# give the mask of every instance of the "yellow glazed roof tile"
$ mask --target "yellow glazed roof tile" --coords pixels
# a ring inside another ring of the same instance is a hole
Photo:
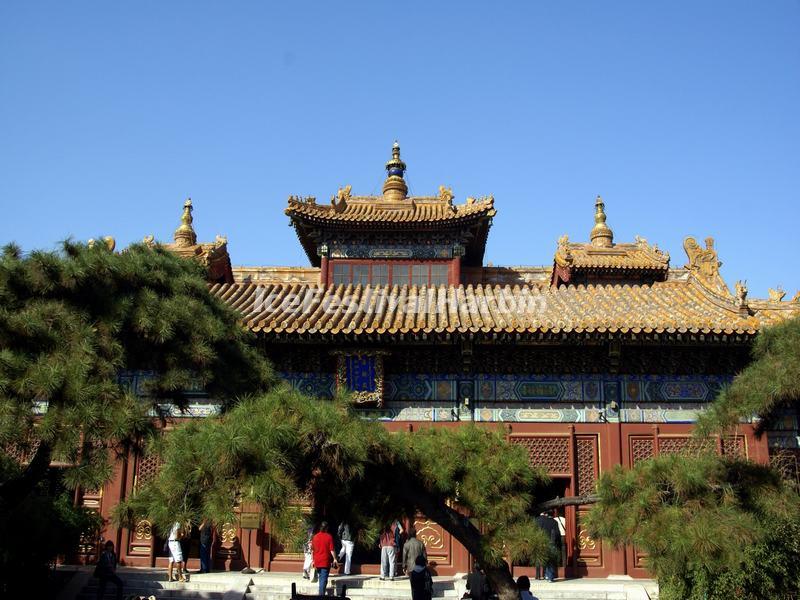
[[[351,334],[380,334],[450,332],[519,333],[595,332],[720,333],[754,334],[765,325],[800,314],[800,303],[782,303],[773,307],[765,303],[750,315],[741,312],[733,300],[712,294],[692,277],[684,280],[657,282],[650,285],[571,285],[555,288],[532,285],[469,285],[430,287],[406,286],[326,286],[305,283],[268,285],[250,284],[214,284],[211,293],[239,312],[245,325],[253,331],[266,333]]]

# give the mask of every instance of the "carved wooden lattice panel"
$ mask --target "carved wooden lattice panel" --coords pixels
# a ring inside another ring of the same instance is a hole
[[[747,458],[746,442],[744,436],[733,436],[731,437],[723,437],[721,441],[722,450],[722,454],[726,456],[734,456],[740,458]]]
[[[637,568],[643,569],[647,568],[646,561],[649,555],[645,552],[641,550],[636,546],[634,544],[633,549],[634,563],[634,567]]]
[[[234,558],[238,556],[238,529],[235,523],[224,523],[219,531],[219,541],[220,543],[216,553],[219,558]]]
[[[569,438],[556,436],[526,437],[511,437],[512,442],[522,445],[528,450],[530,459],[531,465],[542,467],[550,474],[563,475],[570,475]]]
[[[800,448],[769,448],[770,463],[781,475],[783,479],[797,486],[800,486]]]
[[[36,438],[31,438],[19,444],[10,444],[0,449],[19,464],[26,464],[30,462],[42,441]]]
[[[158,456],[150,454],[152,455],[139,456],[137,460],[137,466],[134,484],[134,489],[137,489],[141,486],[151,481],[158,473],[162,465],[161,459]]]
[[[447,535],[441,527],[435,522],[423,517],[418,517],[414,522],[414,527],[416,531],[416,536],[425,546],[429,561],[433,561],[442,564],[448,564],[451,562]]]
[[[149,555],[153,542],[153,529],[152,522],[147,519],[142,519],[137,522],[135,527],[131,533],[129,540],[128,551],[128,555]]]
[[[588,494],[594,492],[598,473],[597,436],[593,435],[589,436],[577,436],[576,441],[577,483],[577,491],[578,495]]]
[[[712,448],[713,440],[703,439],[699,439],[685,436],[675,437],[660,436],[658,441],[659,443],[659,454],[663,455],[674,454],[678,454],[688,456],[696,456]]]
[[[577,536],[577,564],[582,565],[596,567],[602,567],[603,563],[602,548],[601,542],[591,537],[587,528],[584,524],[585,516],[589,511],[588,507],[587,509],[579,509],[576,514]]]
[[[654,439],[650,436],[644,437],[630,437],[630,452],[631,464],[634,465],[642,461],[650,459],[654,457],[655,450]]]
[[[96,511],[100,510],[103,492],[102,487],[97,489],[85,489],[81,491],[81,503],[83,507]]]

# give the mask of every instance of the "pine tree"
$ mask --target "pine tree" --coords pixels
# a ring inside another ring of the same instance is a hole
[[[437,522],[486,567],[488,577],[505,600],[518,597],[506,560],[537,560],[549,553],[548,542],[533,520],[533,488],[547,477],[530,467],[525,449],[507,443],[501,431],[469,426],[454,428],[425,428],[415,432],[388,432],[380,423],[362,419],[349,408],[344,398],[333,402],[312,399],[281,386],[267,394],[243,400],[222,417],[193,421],[171,432],[150,449],[160,454],[164,463],[158,476],[119,506],[115,518],[128,527],[145,515],[165,532],[176,521],[196,523],[206,518],[216,523],[235,522],[234,502],[255,503],[261,505],[273,536],[288,544],[303,538],[305,530],[300,498],[312,498],[314,516],[335,521],[347,518],[369,542],[376,538],[379,527],[403,514],[413,518],[419,511]]]
[[[660,597],[665,600],[722,600],[734,597],[744,600],[762,600],[787,597],[800,589],[800,546],[796,533],[800,532],[800,497],[784,483],[773,469],[747,461],[726,459],[709,453],[696,456],[668,455],[642,462],[630,470],[619,467],[602,475],[598,483],[599,502],[594,506],[587,521],[593,534],[617,545],[630,544],[647,553],[646,565],[659,581]]]
[[[160,248],[136,245],[116,254],[101,243],[94,247],[67,241],[58,252],[36,251],[24,256],[17,246],[7,245],[0,256],[0,448],[19,457],[27,455],[26,467],[16,476],[0,480],[0,507],[8,511],[24,500],[42,479],[53,459],[72,465],[64,474],[69,486],[97,487],[109,479],[115,455],[123,455],[152,430],[153,418],[164,402],[184,407],[188,401],[184,391],[199,384],[222,405],[228,406],[239,393],[267,388],[274,381],[269,365],[255,347],[254,339],[238,325],[236,313],[209,295],[202,268],[196,262],[181,259]],[[123,385],[120,374],[127,370],[152,372],[144,400]]]

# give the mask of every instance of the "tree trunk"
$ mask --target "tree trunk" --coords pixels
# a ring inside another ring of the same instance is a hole
[[[6,510],[14,508],[23,502],[34,489],[39,482],[44,479],[51,461],[52,447],[47,442],[40,442],[33,457],[23,471],[21,476],[0,483],[0,500]]]
[[[539,512],[544,511],[551,510],[555,508],[570,506],[587,505],[596,503],[600,501],[600,496],[592,494],[585,494],[587,495],[558,498],[543,502],[535,506],[535,510]]]
[[[418,485],[413,488],[404,490],[407,501],[417,506],[428,517],[434,520],[463,545],[468,552],[480,562],[492,587],[498,594],[500,600],[519,600],[519,593],[507,562],[503,560],[500,565],[492,565],[484,556],[481,544],[482,534],[468,519],[447,505],[445,501],[432,495]],[[599,501],[599,496],[588,493],[588,495],[558,498],[538,504],[535,509],[542,511],[567,506],[592,504]]]
[[[446,504],[445,500],[431,494],[420,486],[406,487],[402,492],[408,501],[415,505],[428,517],[434,520],[463,545],[468,552],[480,562],[492,587],[497,593],[500,600],[519,600],[519,593],[507,562],[503,561],[498,565],[493,565],[485,556],[482,549],[481,540],[482,536],[479,530],[465,517]]]

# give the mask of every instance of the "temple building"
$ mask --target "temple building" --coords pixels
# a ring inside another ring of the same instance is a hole
[[[496,267],[483,264],[486,242],[497,211],[493,197],[468,198],[460,204],[445,185],[432,196],[409,196],[399,144],[394,143],[381,196],[357,196],[345,185],[326,203],[311,197],[290,197],[285,212],[311,265],[306,267],[231,267],[226,240],[198,245],[188,201],[171,250],[207,265],[211,293],[238,311],[280,373],[294,388],[324,401],[341,389],[350,391],[357,410],[393,430],[477,423],[503,428],[509,440],[528,449],[532,464],[543,466],[552,478],[553,497],[591,493],[600,473],[617,465],[628,466],[660,454],[696,451],[699,442],[690,436],[697,415],[748,361],[752,340],[762,327],[800,314],[800,295],[787,302],[779,289],[766,300],[750,299],[742,282],[732,292],[720,275],[720,263],[713,239],[685,238],[686,264],[641,238],[617,243],[600,196],[586,208],[587,242],[558,238],[552,258],[540,267]],[[559,569],[559,576],[647,575],[636,547],[615,549],[590,537],[582,524],[587,507],[568,507],[566,511],[566,565]],[[214,554],[218,568],[240,568],[245,561],[268,570],[300,570],[303,556],[287,552],[270,539],[268,525],[255,531],[232,522],[219,529]],[[757,439],[750,424],[742,424],[734,435],[715,440],[717,452],[764,462],[773,454],[797,456],[797,418],[789,415],[779,430]],[[464,572],[471,568],[467,551],[436,523],[419,516],[416,527],[438,574]],[[134,457],[105,491],[84,498],[106,515],[115,501],[154,474],[158,466],[150,457]],[[151,526],[145,520],[133,530],[116,532],[121,559],[130,565],[166,564]],[[201,417],[214,412],[213,400],[199,397],[188,416]],[[366,564],[361,572],[377,572],[377,565]]]

